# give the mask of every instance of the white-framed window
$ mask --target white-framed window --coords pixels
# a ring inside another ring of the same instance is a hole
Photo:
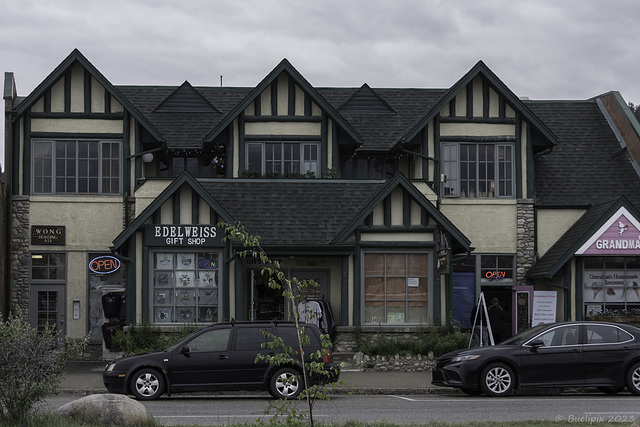
[[[88,194],[103,195],[117,195],[122,193],[122,144],[120,140],[79,140],[62,139],[58,140],[33,140],[32,186],[33,194],[84,195]]]
[[[498,143],[443,143],[441,148],[442,196],[447,197],[458,197],[462,198],[469,197],[483,198],[500,197],[514,197],[514,145]]]
[[[246,171],[255,172],[265,175],[279,175],[283,176],[292,175],[304,175],[310,173],[319,176],[319,143],[295,142],[252,142],[247,144],[246,157]]]
[[[176,323],[207,323],[219,321],[219,291],[220,269],[219,262],[220,256],[219,252],[173,251],[156,250],[151,252],[152,262],[152,280],[153,288],[150,293],[150,302],[152,322],[157,324]]]
[[[426,323],[428,319],[428,291],[429,269],[429,253],[394,252],[380,253],[367,251],[364,255],[364,323]]]

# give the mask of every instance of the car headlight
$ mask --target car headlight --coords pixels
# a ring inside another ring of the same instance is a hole
[[[106,368],[106,372],[111,372],[115,368],[116,364],[115,362],[112,362],[108,364]]]
[[[474,360],[480,357],[480,355],[465,355],[463,356],[459,356],[455,357],[452,361],[452,363],[458,362],[462,362],[467,361]]]

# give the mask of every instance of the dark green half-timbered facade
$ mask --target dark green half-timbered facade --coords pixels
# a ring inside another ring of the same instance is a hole
[[[508,314],[505,327],[509,335],[537,320],[539,296],[553,297],[554,320],[580,319],[597,310],[640,307],[633,278],[640,270],[640,248],[627,242],[624,249],[607,236],[606,252],[590,249],[615,221],[625,223],[627,236],[637,232],[640,176],[633,153],[638,147],[638,124],[617,92],[579,101],[533,101],[519,98],[481,61],[447,89],[373,88],[366,84],[353,88],[316,88],[285,58],[254,87],[195,87],[186,81],[178,86],[115,86],[76,49],[25,98],[16,93],[13,73],[5,73],[5,149],[9,237],[3,313],[22,312],[35,325],[53,321],[64,335],[77,338],[89,332],[99,353],[108,358],[113,329],[146,322],[166,330],[187,323],[208,323],[231,319],[284,319],[292,315],[280,294],[266,286],[259,259],[236,257],[236,243],[223,239],[221,223],[242,223],[290,277],[315,280],[319,285],[301,298],[329,305],[336,330],[348,332],[357,327],[394,330],[449,323],[469,328],[469,312],[481,295],[488,301],[496,297]],[[593,297],[594,276],[601,276],[602,296]],[[609,271],[624,280],[607,283]],[[621,292],[610,299],[608,288]]]

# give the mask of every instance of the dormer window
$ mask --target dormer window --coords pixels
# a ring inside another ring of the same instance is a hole
[[[514,144],[504,143],[443,143],[441,153],[442,174],[441,179],[441,193],[443,197],[475,198],[514,197]]]
[[[319,176],[319,144],[311,142],[252,142],[247,144],[246,157],[246,169],[248,172],[259,173],[260,175],[289,177],[307,175]]]

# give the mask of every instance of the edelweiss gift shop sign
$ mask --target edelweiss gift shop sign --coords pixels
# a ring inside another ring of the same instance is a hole
[[[145,244],[152,246],[215,246],[224,246],[221,235],[219,234],[216,226],[208,225],[164,225],[150,224],[146,226],[145,235]]]
[[[626,209],[622,207],[589,239],[585,243],[576,253],[576,255],[640,255],[640,222],[629,213]]]

